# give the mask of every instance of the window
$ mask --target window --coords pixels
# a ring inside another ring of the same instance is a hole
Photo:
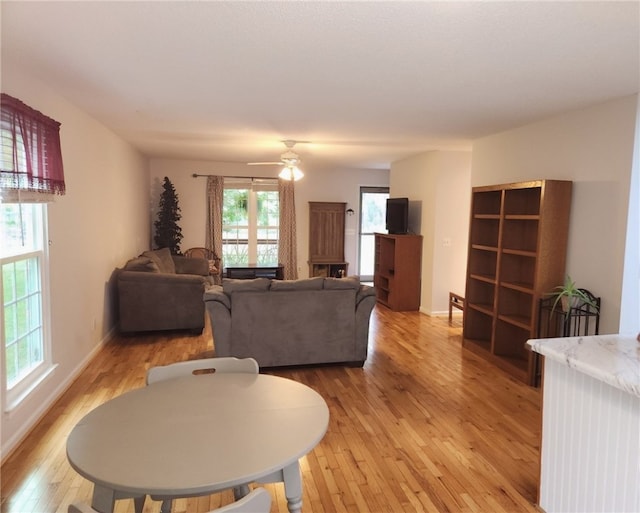
[[[64,194],[65,186],[59,132],[60,124],[11,96],[1,92],[0,99],[0,350],[0,361],[2,402],[6,410],[12,409],[52,371],[49,331],[47,273],[48,266],[47,245],[46,201],[50,201],[55,194]]]
[[[3,243],[0,247],[0,289],[2,293],[2,307],[0,311],[3,370],[3,385],[7,405],[13,406],[46,375],[51,366],[45,310],[47,292],[45,276],[46,262],[46,206],[42,204],[0,204],[0,239]]]
[[[279,215],[279,197],[277,181],[271,180],[241,180],[237,181],[226,179],[224,189],[222,238],[223,242],[223,253],[222,258],[225,266],[256,264],[261,265],[276,265],[278,261]]]

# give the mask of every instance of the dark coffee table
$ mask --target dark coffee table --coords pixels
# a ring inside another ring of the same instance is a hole
[[[284,266],[281,264],[270,266],[252,264],[244,266],[229,266],[225,267],[225,277],[235,279],[252,279],[261,277],[282,280],[284,279]]]

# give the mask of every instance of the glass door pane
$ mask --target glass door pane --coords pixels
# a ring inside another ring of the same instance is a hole
[[[386,200],[389,196],[389,189],[385,187],[361,187],[360,201],[359,254],[359,260],[358,273],[363,281],[372,281],[374,270],[374,233],[386,233],[385,223],[386,205]]]

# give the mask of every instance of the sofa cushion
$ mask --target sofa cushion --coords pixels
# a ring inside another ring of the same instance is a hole
[[[168,273],[175,274],[175,265],[169,249],[167,248],[161,248],[163,249],[152,250],[143,252],[141,256],[147,257],[151,259],[158,267],[160,272],[164,273]]]
[[[358,290],[360,287],[360,280],[358,276],[352,276],[345,278],[324,278],[324,289],[338,289],[342,290],[347,289],[353,289]]]
[[[234,292],[245,292],[249,291],[253,292],[260,291],[265,291],[269,290],[271,280],[267,278],[258,278],[245,280],[239,279],[233,279],[225,278],[223,281],[223,289],[225,293],[230,295]]]
[[[295,280],[272,280],[270,290],[274,291],[295,290],[321,290],[323,287],[323,278],[319,277],[312,278]]]
[[[134,271],[151,272],[158,273],[159,271],[157,264],[147,257],[137,257],[132,259],[131,259],[125,264],[124,269],[128,271]]]

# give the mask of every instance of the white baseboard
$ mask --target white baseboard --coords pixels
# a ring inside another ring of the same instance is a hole
[[[0,464],[5,461],[26,438],[34,427],[46,414],[55,403],[77,378],[87,366],[103,346],[114,337],[117,328],[114,326],[93,349],[73,370],[48,396],[37,409],[35,409],[21,428],[8,439],[0,449]],[[47,384],[48,378],[41,383],[41,387]]]

